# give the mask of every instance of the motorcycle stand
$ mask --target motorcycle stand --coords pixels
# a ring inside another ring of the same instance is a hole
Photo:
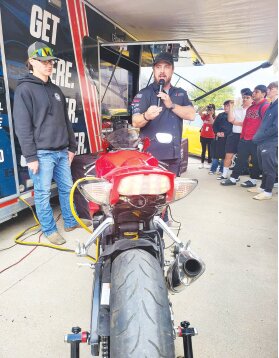
[[[80,356],[80,343],[87,343],[88,341],[89,336],[89,332],[81,332],[81,328],[79,327],[72,327],[72,333],[66,335],[64,341],[71,344],[71,358],[79,358]]]
[[[194,328],[189,327],[190,325],[191,324],[187,321],[180,322],[181,326],[178,326],[177,331],[178,336],[183,338],[184,357],[182,358],[193,358],[192,341],[192,336],[194,336],[198,334],[196,329]]]
[[[192,336],[197,335],[197,329],[190,327],[190,323],[187,321],[183,321],[177,328],[177,335],[183,338],[184,358],[193,358],[192,341]],[[71,358],[80,358],[80,343],[87,343],[89,338],[89,332],[81,332],[81,327],[72,327],[72,333],[65,336],[64,341],[71,344]]]

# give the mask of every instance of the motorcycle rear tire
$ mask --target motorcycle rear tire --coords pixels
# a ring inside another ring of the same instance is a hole
[[[155,257],[143,250],[139,249],[133,249],[121,253],[113,262],[111,276],[110,317],[110,358],[175,358],[173,330],[167,291],[162,269]]]

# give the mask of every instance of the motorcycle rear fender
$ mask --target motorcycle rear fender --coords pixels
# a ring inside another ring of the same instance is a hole
[[[112,246],[107,246],[103,253],[99,256],[104,258],[111,257],[113,259],[118,256],[121,252],[131,249],[136,249],[140,248],[149,252],[154,256],[156,257],[159,252],[159,248],[152,242],[148,240],[144,239],[132,240],[124,239],[116,241]]]

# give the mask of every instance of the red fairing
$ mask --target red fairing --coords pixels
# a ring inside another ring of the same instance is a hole
[[[134,150],[120,150],[116,152],[111,152],[101,155],[100,158],[96,162],[96,177],[103,177],[112,170],[116,168],[128,166],[131,167],[141,165],[145,165],[154,167],[158,167],[158,160],[150,154],[141,152]]]
[[[146,151],[150,145],[151,142],[149,138],[147,137],[146,136],[143,140],[143,150]]]
[[[144,153],[133,150],[121,150],[116,152],[110,152],[102,155],[96,162],[96,173],[98,177],[102,177],[113,184],[113,186],[110,197],[110,202],[112,205],[118,202],[119,196],[117,189],[121,179],[130,175],[145,174],[158,174],[167,176],[170,180],[170,189],[167,194],[167,201],[171,201],[174,193],[174,182],[175,174],[166,170],[162,169],[158,167],[158,160],[149,153]]]

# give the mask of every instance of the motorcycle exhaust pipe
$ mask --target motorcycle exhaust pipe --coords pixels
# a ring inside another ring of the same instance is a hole
[[[203,261],[192,251],[188,244],[188,247],[179,252],[176,256],[175,260],[171,264],[167,272],[167,284],[168,288],[171,293],[178,293],[180,292],[196,280],[202,275],[205,270],[205,265]]]
[[[185,274],[189,277],[195,277],[199,275],[202,270],[202,265],[200,261],[191,257],[185,261],[182,268]]]

